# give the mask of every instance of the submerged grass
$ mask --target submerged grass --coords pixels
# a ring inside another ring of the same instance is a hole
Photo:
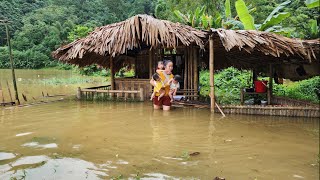
[[[106,82],[106,78],[97,78],[82,76],[83,77],[76,76],[78,77],[64,78],[55,78],[45,79],[41,80],[41,84],[42,83],[50,85],[59,85],[76,84],[88,83],[101,82]]]

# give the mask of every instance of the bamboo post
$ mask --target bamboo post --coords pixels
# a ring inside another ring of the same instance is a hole
[[[8,24],[6,22],[4,23],[6,30],[7,40],[9,52],[10,61],[12,73],[13,82],[15,94],[15,98],[17,102],[18,105],[20,105],[20,100],[19,100],[17,87],[15,74],[14,65],[11,46],[10,40],[10,36],[8,28]]]
[[[115,86],[114,81],[114,69],[113,65],[114,65],[112,56],[110,54],[110,65],[111,77],[110,81],[111,79],[111,90],[114,90]]]
[[[137,78],[138,78],[137,71],[137,55],[134,60],[134,77]],[[128,58],[126,55],[126,60]]]
[[[13,102],[12,98],[11,91],[8,81],[6,81],[9,95],[10,97],[10,102]]]
[[[188,52],[186,47],[184,50],[184,89],[187,89],[187,82],[188,76],[187,78],[188,74],[187,71],[188,73]]]
[[[193,86],[194,84],[193,88],[195,91],[194,95],[198,95],[198,76],[199,78],[198,69],[198,64],[199,52],[197,48],[194,48],[194,65],[193,63],[194,67],[193,68],[194,72],[193,75],[194,73],[193,78],[194,81]],[[197,100],[197,97],[195,97],[195,100]]]
[[[192,69],[192,63],[191,65],[192,61],[192,48],[189,47],[188,50],[189,51],[188,54],[189,55],[188,58],[188,89],[189,89],[193,88],[191,86],[191,81],[192,73],[191,75]],[[190,95],[189,93],[188,95]]]
[[[77,92],[77,99],[80,100],[81,100],[81,89],[82,88],[78,87]]]
[[[140,101],[144,101],[144,89],[142,88],[140,88],[140,93],[139,91],[140,95]]]
[[[152,68],[153,70],[152,66],[153,68],[152,60],[153,50],[149,50],[149,79],[151,79],[153,74]]]
[[[6,102],[5,101],[5,100],[2,88],[1,83],[0,81],[0,90],[2,98],[2,103]]]
[[[227,117],[226,116],[222,110],[221,110],[220,106],[216,103],[215,104],[222,115],[223,117]]]
[[[193,83],[194,73],[193,69],[194,59],[194,48],[192,45],[191,47],[190,51],[191,49],[190,64],[190,89],[193,89]],[[194,97],[190,98],[193,100],[194,100]],[[190,95],[193,95],[193,93],[190,93]]]
[[[268,105],[271,105],[272,98],[273,82],[273,68],[271,63],[269,66],[269,85],[268,90],[267,94],[268,92],[268,97],[267,102],[268,100]]]
[[[214,45],[213,38],[214,37],[210,36],[209,43],[209,63],[210,79],[210,96],[211,110],[212,112],[216,111],[214,110],[215,104],[214,87]]]

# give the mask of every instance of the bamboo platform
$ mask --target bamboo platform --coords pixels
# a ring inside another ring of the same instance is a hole
[[[2,102],[1,101],[0,106],[4,106],[11,105],[11,106],[15,105],[15,102]]]
[[[125,101],[130,100],[144,101],[145,97],[143,87],[138,90],[133,90],[135,89],[129,90],[111,90],[111,85],[106,85],[108,86],[103,86],[86,88],[82,89],[79,86],[77,93],[77,99],[82,100],[97,100],[102,99],[100,100],[115,99],[121,99]]]
[[[221,108],[225,114],[240,114],[261,115],[276,116],[297,117],[306,117],[319,118],[320,116],[320,109],[315,107],[297,107],[299,106],[294,107],[288,106],[271,106],[273,105],[267,106],[263,106],[258,105],[254,106],[221,106]]]
[[[220,106],[221,110],[226,114],[239,114],[256,115],[275,116],[296,117],[302,117],[319,118],[320,116],[320,108],[318,107],[314,107],[308,106],[310,107],[302,106],[294,106],[272,105],[267,106],[255,105],[249,105],[251,106],[243,105],[230,105],[226,106]],[[187,102],[181,101],[176,101],[172,104],[175,106],[186,106],[198,108],[210,108],[210,104],[202,103],[204,102],[191,101]],[[219,113],[218,109],[219,108],[215,107],[216,111],[214,112]]]

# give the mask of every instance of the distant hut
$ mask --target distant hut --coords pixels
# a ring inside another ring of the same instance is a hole
[[[174,61],[174,74],[181,74],[184,80],[182,87],[186,90],[197,91],[199,84],[199,68],[200,64],[206,64],[209,66],[211,78],[211,109],[214,110],[214,86],[213,77],[215,69],[220,69],[232,66],[243,69],[249,69],[269,74],[271,79],[276,71],[279,77],[295,79],[304,79],[320,74],[319,63],[319,40],[308,40],[292,39],[271,33],[258,31],[213,29],[209,31],[203,31],[184,25],[164,20],[160,20],[147,15],[136,15],[124,21],[100,27],[97,28],[86,37],[75,41],[67,45],[61,47],[52,53],[53,57],[63,62],[77,65],[81,67],[93,64],[97,64],[111,69],[111,89],[135,89],[142,86],[145,90],[145,96],[149,95],[151,88],[149,84],[149,80],[156,69],[156,63],[158,60],[169,59]],[[130,64],[135,64],[135,77],[131,78],[114,80],[114,73],[122,67]]]

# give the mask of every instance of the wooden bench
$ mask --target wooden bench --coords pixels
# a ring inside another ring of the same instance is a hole
[[[240,97],[241,105],[244,105],[244,99],[245,95],[266,95],[268,101],[269,97],[268,99],[268,93],[266,92],[262,93],[256,92],[245,92],[242,88],[240,92]],[[267,103],[270,104],[270,102]]]

